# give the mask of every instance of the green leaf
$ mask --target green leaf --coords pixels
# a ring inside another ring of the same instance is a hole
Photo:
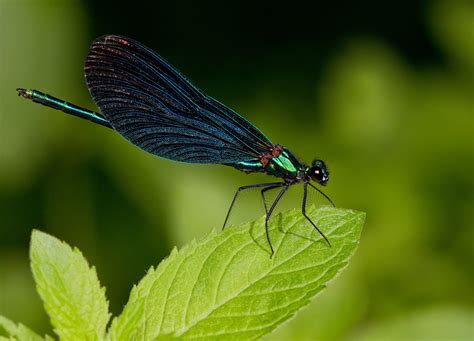
[[[345,266],[357,247],[365,216],[362,212],[324,207],[318,210],[311,207],[307,212],[330,239],[332,247],[328,246],[321,237],[302,216],[299,210],[288,211],[273,218],[271,226],[271,239],[275,248],[275,256],[271,258],[266,240],[263,218],[237,228],[228,228],[221,233],[213,232],[201,241],[191,243],[178,252],[176,248],[156,269],[151,268],[138,285],[133,288],[129,301],[120,316],[114,319],[110,329],[110,340],[169,338],[170,336],[186,338],[255,339],[271,331],[308,303]]]
[[[90,267],[79,250],[75,249],[55,238],[39,231],[33,231],[30,250],[31,265],[38,292],[43,300],[45,307],[57,334],[61,339],[72,340],[79,339],[96,340],[104,338],[106,326],[110,317],[108,310],[108,303],[105,296],[105,289],[101,287],[94,267]]]
[[[3,338],[5,340],[31,341],[43,341],[44,339],[40,336],[31,330],[27,327],[20,323],[16,324],[10,320],[0,315],[0,330],[3,329],[7,333],[10,338]],[[2,340],[2,337],[0,335],[0,340]]]

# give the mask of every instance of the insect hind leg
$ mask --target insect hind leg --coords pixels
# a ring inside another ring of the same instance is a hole
[[[240,192],[245,190],[252,189],[256,188],[269,187],[277,185],[282,185],[285,183],[279,182],[274,182],[270,183],[266,183],[249,185],[242,186],[237,189],[227,213],[222,229],[223,230],[225,228],[231,212],[238,196]]]
[[[265,224],[266,236],[271,252],[271,256],[272,258],[274,254],[274,250],[271,241],[270,237],[269,232],[268,222],[277,204],[288,189],[290,185],[286,183],[282,183],[282,187],[283,187],[272,204],[266,215]],[[266,203],[265,206],[266,208]]]

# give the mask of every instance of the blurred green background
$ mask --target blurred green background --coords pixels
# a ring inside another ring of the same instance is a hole
[[[112,312],[119,315],[131,288],[152,264],[156,266],[174,245],[181,246],[221,225],[236,187],[268,180],[262,175],[246,175],[227,167],[182,164],[160,159],[139,150],[112,131],[17,98],[15,87],[36,88],[89,108],[94,108],[83,79],[83,63],[92,39],[103,34],[122,34],[139,40],[160,53],[209,94],[238,111],[263,130],[276,143],[284,144],[309,163],[314,157],[325,159],[331,170],[331,180],[326,190],[338,206],[367,211],[367,221],[358,252],[348,270],[305,310],[270,336],[270,340],[474,339],[473,295],[474,121],[474,6],[472,1],[379,1],[300,3],[201,1],[121,1],[0,0],[0,313],[42,332],[52,331],[35,289],[28,262],[29,235],[36,227],[79,247],[96,269],[109,297]],[[232,216],[233,224],[249,220],[264,214],[258,192],[244,194]],[[279,209],[300,206],[301,188],[293,188]],[[318,196],[312,196],[316,204],[325,204]]]

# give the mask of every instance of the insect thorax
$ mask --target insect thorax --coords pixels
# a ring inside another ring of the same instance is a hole
[[[282,178],[287,179],[293,179],[297,178],[299,174],[302,167],[301,163],[299,161],[290,151],[285,148],[283,148],[281,152],[278,156],[272,158],[268,163],[265,168],[265,172],[271,175]]]
[[[303,176],[305,167],[288,149],[281,147],[277,153],[273,152],[274,156],[270,153],[262,155],[261,160],[248,161],[240,162],[233,166],[237,169],[247,173],[261,172],[288,180],[294,180],[298,181]]]

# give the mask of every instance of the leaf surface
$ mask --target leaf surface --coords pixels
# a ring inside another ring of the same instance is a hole
[[[110,317],[108,310],[108,303],[105,296],[105,289],[101,287],[94,267],[90,267],[86,260],[78,249],[73,249],[65,243],[45,233],[38,231],[33,231],[30,250],[31,267],[36,283],[37,289],[56,333],[61,339],[70,340],[99,340],[104,338],[106,326]]]
[[[16,324],[12,321],[0,315],[0,329],[5,331],[9,337],[8,338],[0,336],[0,340],[8,340],[29,341],[43,341],[44,339],[40,336],[27,327],[20,323]],[[47,335],[46,340],[51,340]]]
[[[175,250],[156,268],[151,268],[138,285],[133,288],[130,298],[121,315],[113,320],[110,330],[110,339],[115,340],[131,339],[142,340],[174,337],[200,339],[256,339],[268,333],[295,314],[297,310],[308,304],[347,263],[357,247],[365,216],[363,212],[325,207],[317,210],[312,206],[307,212],[330,240],[333,247],[328,246],[321,237],[302,216],[300,210],[291,210],[278,215],[272,219],[270,227],[271,240],[275,248],[275,255],[271,259],[266,238],[263,218],[241,226],[228,228],[221,233],[212,232],[201,241],[190,243],[179,251]]]

